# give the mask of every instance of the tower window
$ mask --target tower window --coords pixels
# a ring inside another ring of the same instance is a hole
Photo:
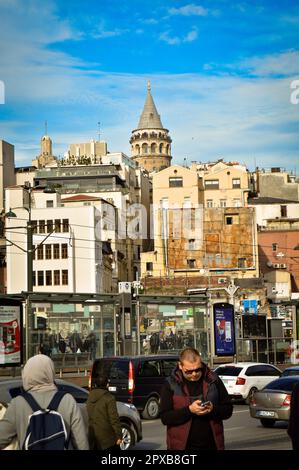
[[[145,142],[143,145],[142,143],[142,154],[147,154],[148,152],[148,146]]]

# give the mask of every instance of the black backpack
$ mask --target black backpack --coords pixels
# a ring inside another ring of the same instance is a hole
[[[23,445],[23,450],[63,450],[67,449],[68,443],[67,432],[63,418],[57,410],[61,400],[65,394],[57,391],[46,409],[41,408],[30,393],[25,393],[22,395],[32,409],[33,413],[29,417],[28,425],[25,438]]]

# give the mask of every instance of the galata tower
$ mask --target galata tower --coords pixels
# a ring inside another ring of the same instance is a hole
[[[148,90],[144,108],[139,121],[138,127],[132,131],[132,135],[130,140],[131,148],[131,156],[138,166],[144,168],[150,173],[157,172],[171,165],[171,144],[172,140],[167,129],[163,128],[160,117],[157,111],[151,92],[150,82],[148,82]]]

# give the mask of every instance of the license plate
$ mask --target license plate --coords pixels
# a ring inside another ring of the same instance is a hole
[[[109,386],[108,389],[108,391],[112,392],[116,392],[117,388],[114,386]]]
[[[257,411],[256,414],[257,416],[270,417],[274,417],[275,415],[276,414],[272,411]]]

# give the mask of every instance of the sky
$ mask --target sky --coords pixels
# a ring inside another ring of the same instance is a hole
[[[147,94],[147,80],[151,81],[151,91],[163,125],[171,132],[173,164],[214,161],[222,157],[226,161],[239,161],[252,170],[257,166],[266,168],[279,166],[299,174],[299,83],[299,4],[297,0],[256,0],[232,2],[225,0],[37,0],[0,0],[0,138],[14,144],[16,166],[28,165],[39,154],[41,137],[45,132],[45,120],[48,124],[48,132],[53,142],[53,154],[62,157],[70,144],[99,138],[108,142],[108,151],[130,153],[129,140],[133,129],[137,127]]]

